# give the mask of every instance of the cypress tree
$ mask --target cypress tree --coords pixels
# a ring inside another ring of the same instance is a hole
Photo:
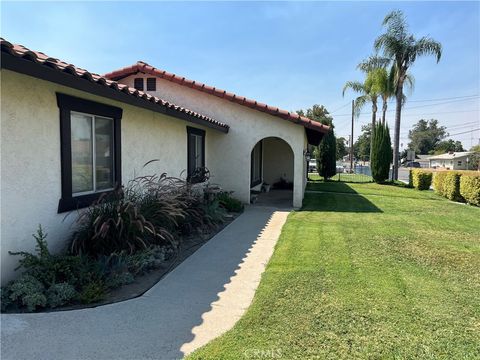
[[[371,159],[370,163],[373,180],[377,183],[382,183],[388,179],[390,166],[392,160],[393,154],[388,126],[378,123],[375,127],[372,138]]]
[[[320,143],[318,147],[317,158],[317,167],[319,175],[326,180],[336,174],[336,139],[332,128],[323,138]]]

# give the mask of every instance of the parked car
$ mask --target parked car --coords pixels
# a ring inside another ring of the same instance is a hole
[[[317,164],[316,159],[311,159],[310,161],[309,159],[308,166],[308,172],[313,173],[313,172],[317,172]]]
[[[406,166],[408,167],[415,168],[420,168],[421,166],[419,162],[409,161]]]
[[[345,167],[342,165],[336,165],[336,173],[344,173],[345,171]]]

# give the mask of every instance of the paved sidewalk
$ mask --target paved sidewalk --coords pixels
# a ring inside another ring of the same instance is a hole
[[[179,359],[231,328],[243,314],[250,304],[263,272],[289,212],[266,207],[248,207],[245,212],[170,273],[141,297],[123,302],[88,309],[38,314],[1,314],[1,359],[51,359],[92,359]]]

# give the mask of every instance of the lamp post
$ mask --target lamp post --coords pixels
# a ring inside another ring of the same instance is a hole
[[[308,181],[309,164],[310,158],[311,160],[311,155],[309,151],[308,150],[307,148],[305,152],[304,151],[304,155],[306,162],[306,177]]]

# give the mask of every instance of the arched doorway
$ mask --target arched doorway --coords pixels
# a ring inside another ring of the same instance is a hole
[[[286,141],[277,137],[266,137],[256,143],[251,152],[250,167],[250,186],[252,202],[259,205],[265,205],[283,207],[292,207],[293,203],[294,175],[294,154],[292,149]]]

